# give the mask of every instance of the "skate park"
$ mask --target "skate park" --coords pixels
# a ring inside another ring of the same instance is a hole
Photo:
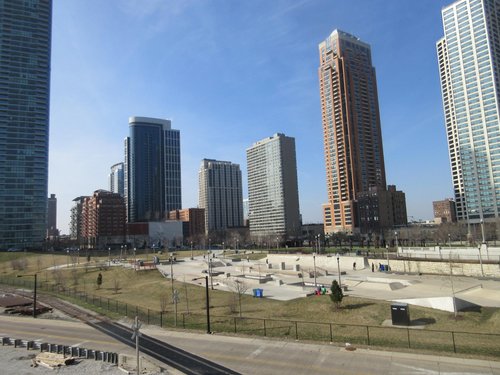
[[[350,296],[405,303],[447,311],[453,311],[475,306],[490,307],[500,307],[500,283],[493,277],[473,277],[460,274],[452,269],[451,274],[428,274],[424,272],[404,272],[405,269],[417,268],[415,262],[395,260],[390,260],[390,269],[382,259],[370,259],[364,256],[319,254],[268,254],[257,260],[251,258],[245,253],[236,255],[222,250],[215,250],[201,256],[188,257],[157,266],[158,270],[167,278],[173,278],[180,281],[204,285],[203,276],[208,276],[211,285],[214,289],[230,291],[235,280],[245,283],[247,287],[246,294],[255,294],[255,290],[260,289],[260,297],[281,300],[289,300],[313,295],[317,289],[324,286],[328,292],[333,280],[338,280],[345,294]],[[425,271],[425,266],[420,262],[418,268]],[[498,269],[499,265],[492,264],[492,269]]]

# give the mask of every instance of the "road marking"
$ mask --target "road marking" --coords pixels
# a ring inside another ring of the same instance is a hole
[[[263,348],[259,348],[254,351],[254,352],[251,353],[246,357],[250,358],[254,358],[261,354],[263,352]]]
[[[429,368],[423,368],[412,366],[402,364],[394,363],[395,366],[398,366],[413,370],[412,374],[433,375],[476,375],[491,374],[491,372],[445,372],[438,370],[438,371],[427,369]]]

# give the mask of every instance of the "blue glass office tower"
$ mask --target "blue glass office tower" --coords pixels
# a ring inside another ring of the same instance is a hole
[[[499,120],[500,90],[500,0],[459,0],[442,9],[444,37],[437,42],[437,48],[444,110],[457,214],[457,218],[472,223],[495,220],[499,217],[500,203],[500,124]]]
[[[130,135],[125,142],[125,191],[127,206],[127,219],[129,223],[136,222],[159,221],[167,219],[169,211],[181,208],[180,134],[179,130],[171,129],[171,120],[141,117],[130,117],[129,122]]]
[[[0,0],[0,248],[17,247],[32,247],[41,245],[45,237],[47,216],[48,152],[49,117],[49,98],[52,0]]]

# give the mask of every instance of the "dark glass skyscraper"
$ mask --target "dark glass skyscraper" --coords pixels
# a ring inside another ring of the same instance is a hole
[[[25,246],[31,247],[42,244],[46,233],[47,207],[48,156],[50,66],[52,0],[0,0],[0,247]]]
[[[141,117],[133,117],[129,118],[130,135],[125,142],[125,191],[127,206],[127,222],[160,221],[166,219],[169,211],[181,208],[181,180],[180,157],[180,132],[171,128],[170,120]]]

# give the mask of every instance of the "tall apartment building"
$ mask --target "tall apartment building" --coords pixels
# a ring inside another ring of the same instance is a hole
[[[386,181],[375,69],[372,65],[370,46],[354,36],[339,30],[334,30],[326,40],[319,44],[319,53],[320,59],[319,76],[326,173],[328,203],[323,205],[323,217],[326,234],[340,231],[351,232],[357,229],[358,223],[356,202],[358,193],[367,191],[374,186],[386,188]]]
[[[445,223],[451,223],[457,221],[455,201],[451,198],[450,198],[439,201],[433,201],[434,222],[438,224]]]
[[[33,0],[29,1],[9,0],[1,0],[0,5],[0,247],[23,246],[31,247],[41,245],[46,236],[48,175],[49,103],[52,0]]]
[[[444,37],[437,42],[437,50],[443,102],[457,215],[458,220],[466,220],[470,223],[493,220],[499,217],[500,197],[500,126],[499,119],[500,71],[500,0],[459,0],[442,9]]]
[[[292,237],[300,235],[301,224],[300,220],[295,141],[293,137],[288,137],[283,134],[277,133],[254,144],[246,150],[248,179],[249,207],[250,234],[256,236],[269,236]]]
[[[78,245],[82,244],[82,215],[83,205],[87,196],[81,196],[73,199],[73,205],[70,211],[70,237],[72,240],[76,240]]]
[[[57,199],[55,194],[51,194],[47,202],[47,238],[52,238],[59,235],[59,232],[57,228]]]
[[[167,219],[169,211],[181,208],[181,177],[180,154],[180,134],[179,130],[172,129],[170,120],[142,117],[130,117],[129,122],[130,135],[125,141],[125,194],[127,206],[127,219],[129,223],[136,222],[161,221]]]
[[[103,248],[113,244],[121,244],[125,242],[126,226],[126,212],[124,199],[118,194],[103,190],[96,190],[91,197],[85,197],[82,206],[82,237],[85,245],[91,248]]]
[[[124,198],[124,162],[119,163],[115,164],[111,167],[110,173],[108,177],[109,181],[109,191],[120,194]]]
[[[203,159],[200,166],[199,173],[199,207],[205,209],[205,227],[206,233],[231,228],[243,226],[243,208],[242,185],[242,178],[240,166],[227,161],[220,161],[209,159]]]

